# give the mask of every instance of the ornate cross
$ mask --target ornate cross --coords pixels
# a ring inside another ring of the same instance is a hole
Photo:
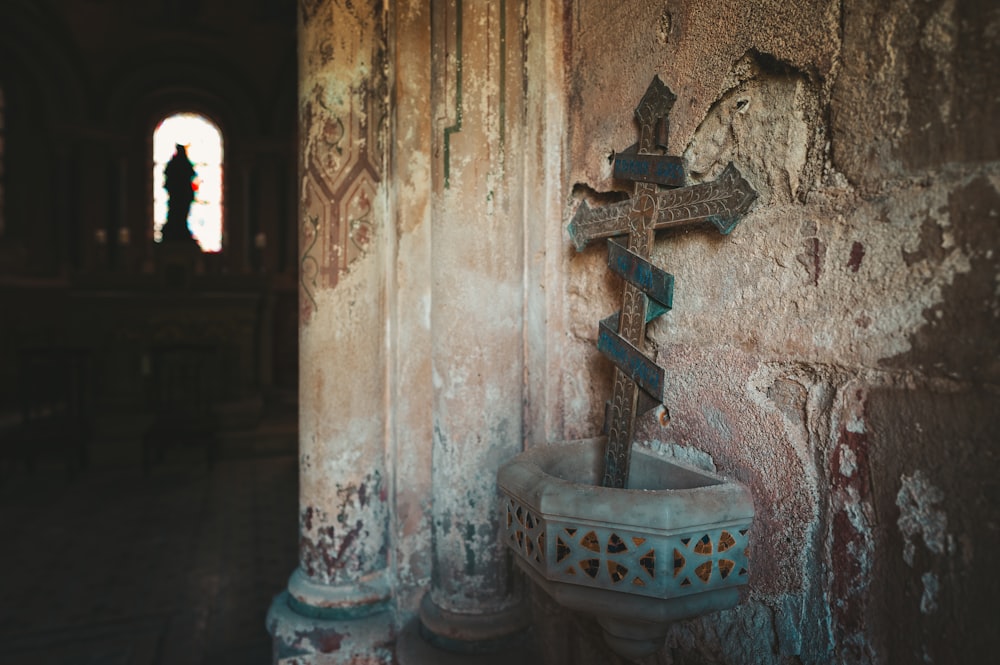
[[[578,252],[592,240],[609,237],[609,267],[625,279],[622,311],[600,322],[598,347],[616,366],[613,393],[606,415],[607,444],[602,484],[607,487],[624,488],[627,483],[635,417],[664,402],[664,371],[642,352],[646,324],[672,308],[673,277],[649,262],[655,231],[710,222],[723,234],[729,234],[756,198],[756,193],[731,163],[714,182],[660,191],[657,184],[677,187],[685,182],[681,158],[655,153],[654,148],[665,148],[668,126],[668,115],[676,97],[656,75],[635,111],[640,129],[638,145],[615,156],[614,177],[636,182],[634,195],[628,200],[594,209],[582,203],[567,228]],[[627,247],[612,238],[628,234]]]

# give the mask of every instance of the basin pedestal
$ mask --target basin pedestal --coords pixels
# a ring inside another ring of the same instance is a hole
[[[670,623],[735,606],[739,599],[738,587],[747,583],[749,573],[747,555],[748,535],[754,513],[751,495],[745,487],[711,472],[637,449],[633,451],[628,485],[622,490],[599,486],[605,444],[603,438],[537,447],[518,456],[498,472],[505,543],[513,550],[518,565],[556,601],[567,608],[596,616],[609,646],[622,657],[635,658],[658,651]]]

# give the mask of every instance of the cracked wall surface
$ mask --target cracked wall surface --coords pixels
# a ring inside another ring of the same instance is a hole
[[[637,439],[661,446],[690,446],[752,489],[757,510],[752,546],[752,578],[742,606],[719,615],[677,624],[653,663],[822,663],[969,662],[1000,647],[988,618],[1000,613],[1000,589],[986,558],[1000,543],[995,521],[1000,363],[1000,141],[992,120],[1000,109],[1000,13],[986,2],[635,2],[609,15],[603,2],[578,0],[565,7],[567,130],[564,225],[582,199],[596,207],[629,194],[631,185],[612,179],[609,155],[636,142],[632,109],[655,73],[678,95],[670,120],[669,153],[684,155],[691,184],[712,179],[732,161],[761,195],[756,205],[729,237],[706,231],[658,234],[651,260],[675,276],[674,309],[649,326],[645,350],[666,369],[671,423],[664,429],[650,417],[638,425]],[[560,377],[564,438],[591,437],[600,430],[612,367],[596,350],[597,321],[616,310],[621,284],[609,274],[602,242],[578,254],[565,237],[562,251],[566,370]],[[560,643],[581,662],[602,662],[579,634]]]

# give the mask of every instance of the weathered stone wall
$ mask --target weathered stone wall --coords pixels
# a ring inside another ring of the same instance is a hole
[[[761,196],[729,237],[707,230],[658,235],[652,260],[676,276],[674,310],[650,326],[645,349],[667,370],[671,423],[639,422],[640,444],[705,460],[752,488],[756,507],[750,586],[737,609],[675,625],[653,663],[826,663],[967,662],[996,651],[997,582],[987,559],[996,548],[998,359],[1000,167],[998,133],[987,121],[998,114],[1000,13],[983,3],[927,2],[630,1],[389,3],[312,0],[300,3],[302,354],[302,566],[288,588],[293,599],[324,611],[375,605],[396,613],[314,634],[287,622],[288,646],[318,650],[331,662],[390,659],[389,642],[419,609],[423,619],[445,617],[439,637],[467,639],[449,620],[492,618],[514,607],[490,505],[495,469],[521,447],[598,434],[612,369],[596,350],[597,322],[619,308],[621,284],[609,274],[602,245],[575,253],[564,229],[582,199],[595,206],[627,196],[629,185],[612,179],[609,155],[636,142],[632,110],[655,74],[676,93],[668,151],[685,156],[691,183],[712,180],[733,161]],[[546,663],[615,663],[592,622],[534,594],[535,625]]]
[[[1000,648],[992,622],[1000,610],[1000,588],[988,562],[1000,543],[996,522],[1000,388],[1000,240],[1000,133],[991,121],[1000,109],[1000,11],[987,2],[849,0],[845,2],[634,1],[613,11],[597,0],[577,0],[564,7],[567,117],[563,227],[582,198],[596,206],[631,188],[612,179],[609,154],[636,142],[632,109],[656,74],[678,95],[671,117],[670,153],[685,155],[692,183],[713,178],[732,160],[761,194],[754,209],[727,238],[710,231],[658,235],[652,260],[676,277],[674,310],[650,326],[646,349],[667,371],[671,425],[641,422],[638,439],[695,447],[711,456],[719,470],[749,485],[758,509],[751,547],[751,582],[743,605],[729,612],[675,625],[661,653],[649,662],[824,663],[974,662]],[[620,284],[608,274],[603,245],[577,254],[564,236],[558,272],[566,290],[547,296],[562,305],[548,344],[563,346],[558,396],[548,402],[560,411],[562,439],[596,435],[611,384],[611,366],[596,352],[597,321],[619,308]],[[614,663],[577,619],[577,632],[551,629],[566,619],[541,598],[552,660]]]

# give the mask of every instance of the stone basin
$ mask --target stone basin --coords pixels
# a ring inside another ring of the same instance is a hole
[[[749,567],[747,557],[748,535],[754,513],[752,498],[746,487],[711,472],[637,448],[632,453],[629,482],[625,490],[600,487],[605,440],[595,439],[535,447],[502,466],[498,474],[505,543],[513,550],[518,565],[555,600],[567,608],[596,616],[607,642],[620,655],[634,659],[658,651],[671,622],[733,607],[740,600],[738,587],[747,583]]]

